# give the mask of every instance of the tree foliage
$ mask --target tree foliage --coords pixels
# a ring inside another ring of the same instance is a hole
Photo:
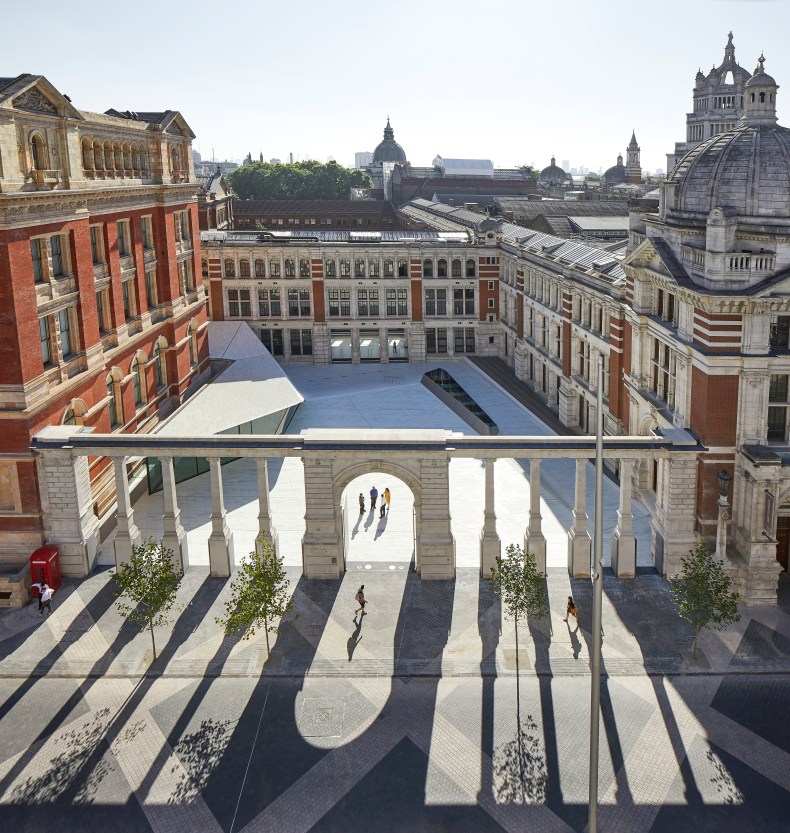
[[[277,555],[271,543],[261,535],[261,552],[253,551],[242,563],[239,571],[231,584],[231,597],[225,606],[225,616],[215,620],[222,627],[226,636],[240,631],[243,639],[249,639],[262,627],[266,635],[267,653],[270,649],[268,632],[277,632],[281,618],[293,608],[293,600],[289,593],[289,583],[283,567],[283,559]]]
[[[537,180],[539,180],[540,170],[530,165],[522,165],[519,169],[523,174]]]
[[[709,551],[704,542],[699,538],[694,549],[689,551],[689,556],[682,558],[682,566],[679,575],[670,579],[671,596],[679,616],[692,624],[695,629],[695,637],[692,656],[697,657],[697,643],[700,632],[704,629],[723,630],[730,624],[741,620],[737,608],[738,596],[732,589],[732,579],[725,573],[722,562]]]
[[[154,661],[157,657],[154,633],[154,627],[170,624],[170,612],[175,605],[177,592],[182,578],[179,568],[173,564],[173,553],[153,538],[149,538],[140,545],[133,547],[129,562],[122,564],[115,574],[116,594],[121,600],[117,606],[124,617],[140,626],[141,630],[150,629]]]
[[[492,591],[501,597],[506,610],[514,619],[516,635],[516,653],[518,659],[518,620],[525,617],[542,618],[548,611],[548,603],[545,582],[546,575],[537,570],[535,554],[525,553],[519,545],[510,544],[506,549],[507,557],[497,556],[491,577],[488,581]]]
[[[264,162],[256,162],[236,169],[230,173],[228,179],[233,190],[240,199],[277,200],[310,200],[349,199],[350,188],[371,188],[373,183],[364,171],[346,168],[333,161],[323,164],[313,160],[288,164],[272,164]]]

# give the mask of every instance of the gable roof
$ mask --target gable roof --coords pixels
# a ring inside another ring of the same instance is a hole
[[[22,74],[14,78],[6,78],[0,79],[0,108],[43,113],[80,120],[84,120],[82,113],[42,75]]]

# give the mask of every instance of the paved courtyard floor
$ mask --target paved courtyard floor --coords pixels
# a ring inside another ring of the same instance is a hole
[[[569,509],[562,471],[543,493],[559,529],[549,560],[550,615],[519,627],[518,635],[478,572],[476,544],[482,519],[482,476],[471,468],[452,486],[459,567],[455,582],[422,582],[410,568],[408,507],[401,486],[394,490],[392,521],[358,515],[356,483],[350,486],[351,528],[358,523],[347,573],[338,581],[306,581],[292,555],[287,568],[295,603],[267,654],[264,637],[224,640],[215,622],[229,596],[229,580],[210,577],[199,561],[200,525],[193,526],[196,556],[182,583],[172,624],[155,632],[160,656],[153,662],[150,637],[125,622],[117,611],[110,568],[101,568],[86,581],[68,581],[55,597],[53,615],[41,620],[34,605],[0,613],[0,821],[8,831],[284,831],[469,831],[582,831],[587,815],[591,584],[568,578],[560,548]],[[672,611],[666,581],[646,569],[633,581],[604,578],[599,830],[604,831],[730,831],[767,832],[790,830],[790,586],[783,586],[780,606],[742,609],[742,620],[724,632],[702,634],[698,659],[691,657],[692,630]],[[297,367],[292,375],[302,391],[316,385],[291,430],[315,424],[338,424],[338,412],[357,413],[358,424],[394,425],[393,411],[416,426],[423,403],[429,425],[462,430],[453,417],[419,401],[422,390],[404,391],[409,373],[371,393],[367,368],[347,368],[322,380],[313,367]],[[506,433],[541,433],[539,424],[479,376],[462,380],[491,410]],[[519,464],[496,464],[502,543],[523,536],[522,498],[503,487],[525,483]],[[298,539],[298,509],[287,509],[299,492],[296,473],[283,468],[272,474],[278,530]],[[246,496],[240,475],[225,480],[236,492],[237,532],[242,536]],[[580,607],[579,625],[563,623],[565,596],[572,591]],[[365,581],[369,616],[354,620],[354,592]]]

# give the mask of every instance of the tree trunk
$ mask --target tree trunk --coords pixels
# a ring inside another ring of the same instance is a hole
[[[266,642],[267,650],[267,658],[270,654],[270,648],[269,639],[268,632],[269,634],[268,627],[268,617],[264,615],[264,625]]]
[[[519,673],[519,654],[518,631],[517,617],[518,616],[514,617],[515,629],[516,654],[517,678]]]
[[[155,643],[153,627],[152,621],[153,620],[149,619],[149,628],[151,636],[152,641],[153,657],[154,662],[157,657]]]

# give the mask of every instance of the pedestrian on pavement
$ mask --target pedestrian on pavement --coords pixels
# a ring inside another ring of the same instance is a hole
[[[567,599],[567,605],[566,616],[563,621],[567,623],[568,621],[568,616],[571,615],[576,619],[578,626],[578,609],[574,601],[572,596],[569,595]]]
[[[47,618],[51,613],[51,601],[54,591],[45,581],[32,585],[39,588],[39,608],[38,612],[39,616],[43,616],[43,611],[45,607],[47,610]]]
[[[391,493],[388,487],[386,487],[383,494],[384,500],[386,504],[387,513],[389,513],[390,504],[391,498]]]
[[[378,496],[379,494],[374,484],[370,491],[371,505],[371,510],[375,510]]]
[[[380,510],[380,518],[384,519],[385,515],[386,509],[386,504],[383,498],[381,503]]]
[[[359,495],[359,499],[360,515],[364,514],[365,510],[365,500],[364,495],[365,494],[361,493]]]
[[[361,616],[366,615],[365,607],[366,603],[364,592],[364,585],[361,585],[355,596],[355,600],[359,603],[360,607],[356,608],[354,620],[356,616],[361,610]]]

